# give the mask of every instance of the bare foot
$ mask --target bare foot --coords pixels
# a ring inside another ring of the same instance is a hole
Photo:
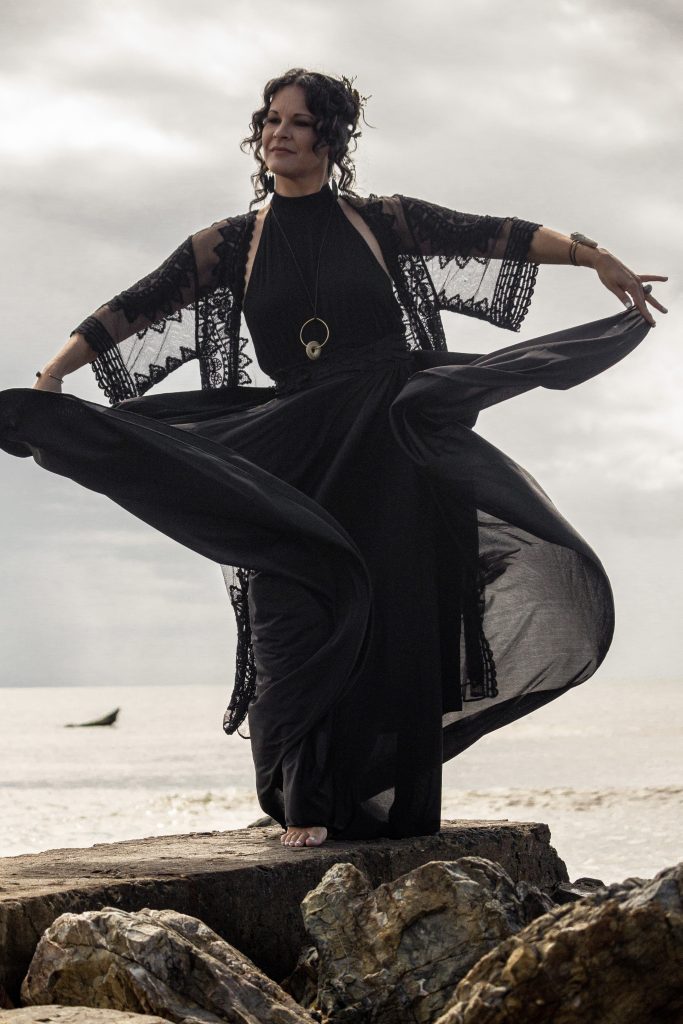
[[[309,827],[289,826],[286,831],[280,838],[282,844],[289,847],[294,847],[301,848],[305,846],[309,847],[322,845],[327,837],[327,829],[324,827]]]

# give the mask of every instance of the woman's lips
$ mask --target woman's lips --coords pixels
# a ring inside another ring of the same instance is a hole
[[[290,155],[293,151],[286,149],[283,147],[271,147],[270,152],[273,153],[290,153]]]

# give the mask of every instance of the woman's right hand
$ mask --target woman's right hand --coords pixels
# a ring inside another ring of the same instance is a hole
[[[55,378],[62,375],[55,372],[53,377],[49,374],[53,371],[46,370],[41,370],[41,376],[36,378],[33,389],[58,393],[62,394],[62,383]]]

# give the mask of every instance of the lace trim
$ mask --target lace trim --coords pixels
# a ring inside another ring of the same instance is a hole
[[[399,262],[416,295],[408,294],[406,301],[409,309],[417,296],[413,317],[418,313],[417,336],[422,347],[435,347],[423,343],[424,332],[445,341],[439,311],[446,310],[483,319],[501,328],[518,331],[529,307],[538,271],[538,264],[526,261],[532,234],[541,225],[514,217],[504,218],[466,214],[404,196],[398,196],[409,232],[422,255],[405,256]],[[509,222],[510,230],[505,251],[500,260],[492,256],[501,233]],[[488,265],[495,260],[496,264],[492,294],[478,297],[479,291],[491,288],[484,283],[495,270]],[[391,213],[395,232],[400,236],[400,227]],[[463,290],[474,290],[472,295],[463,294]]]
[[[470,656],[468,652],[467,678],[462,695],[464,701],[471,702],[498,696],[499,692],[497,685],[497,672],[492,650],[484,631],[485,593],[485,583],[483,574],[479,572],[477,586],[476,617],[476,631],[475,636],[476,652],[470,665]]]
[[[484,631],[484,618],[485,594],[483,582],[480,577],[475,594],[464,593],[462,617],[462,629],[464,634],[465,654],[465,671],[461,689],[462,702],[472,702],[498,696],[496,665],[490,645]]]
[[[83,335],[91,348],[95,351],[101,354],[114,346],[115,342],[100,320],[95,315],[90,315],[77,327],[72,331],[70,336],[76,333]]]
[[[222,240],[212,249],[218,259],[212,270],[213,281],[200,300],[196,324],[196,341],[203,389],[252,383],[246,368],[253,362],[245,351],[248,341],[240,336],[244,274],[244,269],[255,223],[255,213],[233,218],[218,230]],[[228,736],[236,732],[243,738],[250,739],[238,730],[247,716],[249,704],[256,692],[256,672],[248,607],[249,570],[234,567],[228,593],[235,617],[237,637],[234,685],[224,717],[223,727]]]
[[[113,346],[99,355],[91,364],[97,383],[112,405],[127,399],[141,396],[156,383],[182,364],[198,356],[195,350],[184,346],[180,346],[179,355],[167,355],[165,366],[149,363],[149,373],[136,372],[132,375],[125,364],[119,346]]]
[[[99,356],[90,364],[95,374],[96,380],[98,385],[113,405],[126,399],[137,397],[139,393],[122,359],[119,347],[113,347]]]
[[[353,204],[358,213],[365,219],[377,238],[393,282],[394,292],[402,312],[407,343],[411,349],[447,350],[445,334],[440,316],[435,289],[424,259],[418,256],[407,255],[399,253],[398,234],[395,214],[385,206],[380,197],[373,195],[365,203]]]
[[[407,216],[414,239],[425,256],[442,254],[449,262],[455,258],[461,268],[472,260],[485,265],[490,255],[491,247],[502,229],[505,219],[486,215],[466,214],[433,204],[400,196],[401,204]]]
[[[250,739],[239,732],[239,727],[247,716],[249,704],[256,692],[256,670],[251,639],[251,631],[248,607],[249,570],[241,568],[233,568],[233,582],[228,587],[229,596],[235,615],[237,627],[237,641],[235,675],[235,683],[224,718],[223,725],[225,732],[229,735],[237,731],[242,738]]]
[[[180,321],[184,304],[196,281],[195,261],[192,240],[190,235],[158,268],[113,298],[107,304],[112,312],[122,311],[130,325],[142,317],[150,322],[136,333],[140,339],[149,329],[163,334],[169,320]]]
[[[253,362],[245,351],[249,343],[240,333],[244,284],[244,271],[256,217],[254,212],[231,219],[218,229],[222,240],[212,249],[218,259],[211,272],[213,280],[204,293],[199,304],[196,342],[200,365],[202,388],[212,388],[252,384],[252,379],[246,369]]]
[[[521,324],[528,312],[538,274],[539,264],[525,261],[533,234],[540,225],[516,218],[512,218],[511,232],[494,293],[491,312],[496,324],[518,332]]]

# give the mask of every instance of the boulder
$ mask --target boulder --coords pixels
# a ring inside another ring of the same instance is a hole
[[[460,982],[436,1024],[577,1024],[678,1024],[683,1018],[683,863],[658,873],[653,880],[630,879],[620,885],[608,885],[576,902],[571,902],[540,917],[485,955]]]
[[[440,1012],[459,979],[489,950],[552,906],[550,899],[528,883],[515,884],[499,864],[479,857],[464,857],[454,861],[431,861],[374,890],[365,874],[349,863],[336,863],[302,902],[304,925],[316,947],[318,964],[317,996],[310,1004],[310,974],[316,958],[305,951],[294,974],[283,984],[312,1007],[336,1020],[394,1024],[398,1021],[429,1022]]]
[[[107,1009],[95,1009],[83,1006],[42,1005],[17,1009],[0,1014],[1,1024],[168,1024],[168,1022],[160,1017]]]
[[[280,981],[281,987],[287,992],[303,1007],[315,1011],[317,1004],[319,973],[319,958],[317,949],[313,946],[305,946],[301,951],[294,969],[285,979]]]
[[[257,1024],[273,1021],[279,1024],[310,1024],[311,1019],[286,992],[259,970],[252,961],[195,918],[167,910],[143,910],[133,913],[111,908],[77,914],[67,913],[56,919],[41,938],[21,989],[23,1001],[30,1004],[60,1003],[130,1011],[135,1013],[156,1014],[174,1022]]]
[[[281,826],[248,828],[226,832],[182,834],[0,858],[0,982],[15,1005],[19,1003],[19,991],[40,936],[61,913],[81,913],[110,906],[133,912],[148,907],[173,910],[196,917],[245,954],[270,977],[278,980],[293,971],[299,952],[306,939],[300,907],[303,897],[318,884],[327,870],[340,861],[353,863],[379,885],[432,860],[453,860],[465,856],[483,856],[501,863],[515,881],[524,878],[545,890],[570,879],[565,866],[550,843],[548,825],[507,821],[444,821],[438,834],[397,839],[329,840],[320,847],[294,849],[281,845]]]
[[[583,877],[571,882],[560,882],[553,886],[549,894],[555,903],[560,904],[575,902],[604,888],[606,884],[600,880],[588,877]]]

